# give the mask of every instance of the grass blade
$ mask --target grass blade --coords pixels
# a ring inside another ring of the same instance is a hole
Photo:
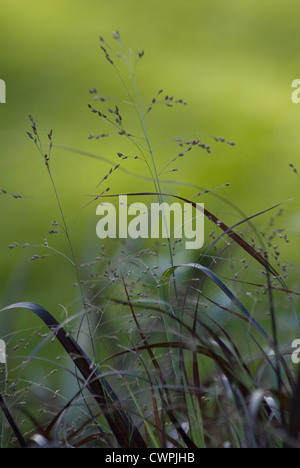
[[[168,268],[161,276],[160,285],[164,287],[168,284],[171,276],[177,268],[181,267],[185,267],[197,269],[201,271],[214,281],[217,286],[222,290],[233,303],[243,314],[248,320],[251,325],[255,327],[257,331],[261,334],[268,343],[273,350],[276,355],[280,354],[279,355],[278,358],[284,368],[290,384],[293,389],[294,385],[293,379],[286,363],[280,353],[279,353],[275,343],[263,328],[254,318],[243,305],[239,300],[223,282],[218,276],[209,269],[199,264],[184,264],[178,265],[174,267]]]
[[[144,344],[145,344],[147,350],[153,364],[159,376],[162,383],[165,388],[165,392],[168,404],[168,406],[166,410],[168,415],[170,419],[174,425],[177,431],[179,436],[181,436],[183,440],[189,448],[197,448],[193,441],[189,438],[182,428],[180,424],[177,420],[172,410],[172,403],[170,395],[167,389],[167,386],[164,378],[163,373],[155,356],[138,322],[133,306],[131,302],[125,282],[123,278],[122,279],[123,285],[125,290],[128,301],[135,324]]]
[[[118,398],[107,381],[101,377],[97,368],[90,360],[74,339],[67,333],[50,313],[40,305],[30,302],[20,302],[22,303],[13,304],[1,310],[4,311],[15,309],[25,309],[29,310],[39,317],[55,335],[71,358],[77,368],[81,373],[87,383],[87,387],[97,402],[105,417],[118,442],[122,448],[146,448],[146,444],[127,413],[125,413]]]
[[[13,418],[8,409],[2,396],[0,394],[0,406],[5,416],[15,435],[22,448],[27,448],[27,445]]]

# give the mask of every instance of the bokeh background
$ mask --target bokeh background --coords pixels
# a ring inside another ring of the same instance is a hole
[[[24,196],[17,199],[8,194],[0,196],[1,227],[0,234],[0,307],[19,301],[33,301],[41,304],[59,318],[64,317],[62,305],[66,307],[76,298],[74,270],[62,256],[53,254],[44,260],[30,261],[31,256],[51,253],[41,247],[45,238],[57,249],[68,254],[68,247],[63,235],[52,237],[48,234],[53,220],[59,220],[59,214],[50,182],[43,160],[26,134],[30,127],[29,114],[34,116],[42,140],[47,142],[47,134],[52,128],[54,146],[51,161],[52,172],[68,223],[72,223],[85,201],[84,195],[89,193],[117,161],[118,142],[107,139],[88,140],[89,133],[102,133],[105,129],[86,106],[93,100],[88,91],[95,87],[101,95],[122,99],[127,99],[118,77],[101,52],[99,45],[99,35],[112,44],[112,32],[119,29],[126,50],[145,50],[145,55],[139,64],[136,76],[143,102],[150,102],[161,87],[168,94],[187,101],[189,106],[157,107],[149,117],[148,124],[154,146],[165,140],[181,135],[216,135],[237,143],[234,147],[203,138],[212,148],[212,155],[201,151],[178,163],[179,171],[165,176],[179,183],[165,188],[186,197],[194,195],[196,190],[186,185],[184,181],[210,189],[231,183],[218,193],[237,205],[248,216],[285,201],[283,216],[277,221],[289,234],[291,243],[281,245],[283,257],[297,265],[299,261],[299,178],[288,165],[300,166],[300,106],[291,102],[292,80],[300,78],[299,55],[299,1],[293,0],[287,2],[252,0],[242,2],[238,0],[150,0],[146,2],[135,0],[54,0],[47,2],[28,0],[0,0],[0,78],[6,81],[8,103],[0,105],[0,189]],[[95,234],[96,221],[95,210],[93,206],[81,214],[71,234],[78,262],[90,260],[101,245]],[[127,160],[125,168],[137,173],[135,177],[116,172],[110,180],[111,191],[153,190],[153,185],[139,178],[139,174],[145,174],[145,168]],[[240,219],[230,207],[207,195],[204,200],[207,208],[232,225]],[[24,323],[14,314],[1,319],[2,334],[12,333],[12,327],[23,327]],[[163,146],[157,153],[157,165],[162,168],[176,153],[175,147]],[[107,158],[111,163],[86,157],[65,148],[88,152]],[[261,230],[269,225],[270,214],[258,219],[255,224]],[[38,247],[8,249],[15,242],[21,245],[27,242]],[[130,74],[122,69],[126,80]]]

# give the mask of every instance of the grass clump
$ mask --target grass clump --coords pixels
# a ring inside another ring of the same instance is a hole
[[[96,187],[87,187],[86,197],[73,223],[69,226],[51,168],[55,148],[52,129],[47,136],[47,146],[43,142],[34,119],[30,116],[31,128],[28,134],[42,156],[56,200],[59,221],[52,221],[48,239],[39,247],[48,250],[46,255],[33,254],[30,260],[46,260],[51,255],[60,255],[73,266],[74,275],[71,281],[78,294],[75,310],[64,306],[65,320],[58,321],[52,313],[34,302],[23,302],[6,306],[1,314],[15,309],[33,312],[41,322],[33,329],[12,332],[7,338],[8,365],[2,368],[0,404],[3,413],[1,439],[2,447],[41,447],[204,448],[208,447],[259,448],[298,447],[300,414],[299,395],[299,379],[291,360],[291,346],[298,323],[298,293],[287,285],[292,266],[281,260],[279,242],[289,243],[288,235],[275,225],[284,208],[278,205],[248,216],[244,215],[241,207],[235,206],[219,193],[229,187],[228,182],[214,190],[169,178],[185,164],[195,165],[192,154],[210,155],[215,144],[235,145],[232,141],[207,135],[187,135],[173,138],[159,145],[153,145],[148,120],[158,107],[187,106],[185,101],[160,90],[143,106],[136,78],[136,68],[144,55],[143,51],[125,53],[119,32],[114,32],[117,52],[100,36],[100,46],[105,58],[117,74],[125,93],[125,99],[113,100],[98,94],[96,87],[90,90],[89,110],[99,120],[100,132],[89,134],[88,140],[96,141],[111,139],[113,151],[112,159],[87,151],[69,150],[111,165],[110,169],[103,172]],[[191,254],[184,250],[182,240],[170,237],[166,240],[107,240],[89,259],[79,262],[71,239],[78,219],[84,211],[92,213],[97,204],[119,196],[118,190],[112,188],[117,173],[120,177],[133,175],[146,186],[144,191],[127,190],[128,200],[178,201],[189,204],[204,217],[211,230],[203,248]],[[231,225],[206,208],[199,208],[198,202],[213,196],[220,204],[227,204],[239,220]],[[62,234],[66,237],[68,250],[60,252],[55,245],[55,237]],[[271,215],[270,225],[265,231],[256,226],[260,219]],[[170,158],[161,162],[157,156],[166,147]],[[282,328],[283,318],[279,310],[285,310],[285,320],[294,326]],[[128,84],[120,70],[121,62],[129,73]],[[3,190],[2,196],[23,197]],[[194,192],[192,196],[182,195],[182,188]],[[13,250],[22,246],[15,242],[8,247]],[[32,249],[38,246],[25,243],[22,247]],[[61,348],[50,349],[57,342]],[[137,176],[141,167],[146,169]]]

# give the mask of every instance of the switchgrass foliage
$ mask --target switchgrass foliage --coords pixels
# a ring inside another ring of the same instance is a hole
[[[59,222],[52,221],[51,240],[44,240],[45,255],[32,255],[31,260],[47,260],[48,255],[61,255],[72,265],[79,299],[76,310],[65,308],[65,319],[59,323],[54,317],[57,311],[49,311],[31,301],[7,306],[2,310],[2,318],[16,308],[18,314],[33,314],[37,316],[36,328],[13,330],[6,336],[8,363],[1,366],[1,447],[114,447],[151,448],[260,447],[273,448],[299,445],[300,403],[300,380],[291,359],[291,343],[297,337],[299,292],[293,290],[295,267],[281,259],[280,248],[290,240],[283,229],[277,227],[284,207],[275,206],[250,216],[243,215],[242,207],[232,205],[221,193],[229,183],[212,190],[166,177],[173,172],[178,172],[184,161],[192,166],[195,151],[211,154],[213,144],[235,145],[223,138],[199,135],[177,137],[165,143],[167,154],[173,154],[164,165],[157,160],[147,122],[158,106],[186,106],[186,101],[166,94],[161,88],[147,105],[143,105],[134,70],[144,55],[143,51],[125,53],[120,34],[115,32],[113,48],[100,36],[100,46],[109,65],[119,77],[126,98],[115,102],[98,94],[96,89],[90,90],[91,102],[88,107],[95,116],[100,133],[88,135],[90,140],[114,139],[120,147],[117,154],[104,158],[90,152],[76,151],[89,158],[99,159],[101,171],[105,160],[112,168],[104,173],[96,187],[87,187],[87,199],[78,210],[77,218],[86,210],[94,216],[96,205],[110,197],[111,202],[120,194],[109,186],[115,172],[132,175],[132,166],[126,167],[126,160],[143,165],[144,171],[139,177],[149,188],[142,193],[128,189],[127,195],[145,203],[151,199],[190,203],[198,210],[197,202],[209,202],[211,195],[221,204],[225,203],[238,220],[232,227],[206,208],[203,212],[210,232],[201,251],[192,254],[184,250],[180,240],[154,241],[113,240],[114,250],[107,251],[108,241],[84,263],[78,263],[70,232],[76,224],[69,226],[51,170],[55,148],[52,130],[45,139],[39,133],[33,116],[28,134],[42,157],[56,198]],[[68,248],[64,253],[55,249],[54,235],[66,236]],[[128,108],[136,119],[136,128],[129,128],[122,110]],[[195,191],[192,197],[178,195],[178,186]],[[9,248],[32,248],[29,242],[21,246],[14,242]],[[20,198],[24,196],[2,190],[2,195]],[[261,222],[266,223],[266,218],[271,220],[265,229],[260,228]],[[126,78],[120,71],[121,65],[126,67]],[[296,175],[298,169],[290,165]]]

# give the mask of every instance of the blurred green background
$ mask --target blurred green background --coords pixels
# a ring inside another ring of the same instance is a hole
[[[149,117],[149,128],[154,145],[172,137],[189,134],[204,134],[221,136],[237,144],[234,148],[204,139],[208,144],[212,143],[212,155],[202,152],[191,155],[190,162],[178,162],[179,171],[168,176],[172,180],[192,182],[209,190],[229,182],[232,186],[219,192],[249,215],[288,200],[280,223],[289,232],[292,242],[284,252],[288,261],[299,262],[299,179],[288,165],[300,166],[300,105],[293,104],[291,98],[293,79],[300,78],[299,55],[299,2],[219,0],[151,0],[144,2],[133,0],[54,0],[47,2],[28,0],[0,0],[0,78],[5,80],[7,88],[7,104],[0,104],[0,189],[30,198],[16,199],[8,195],[0,195],[1,225],[0,244],[1,274],[0,305],[29,300],[42,304],[59,318],[63,313],[59,304],[67,306],[75,298],[73,269],[62,257],[53,255],[42,261],[29,262],[31,255],[50,253],[41,248],[7,248],[14,242],[41,245],[46,237],[55,248],[68,253],[68,247],[63,235],[50,239],[51,221],[60,219],[49,178],[43,161],[25,132],[30,130],[29,113],[35,117],[41,137],[47,142],[47,131],[53,129],[54,148],[51,161],[52,172],[69,224],[73,221],[84,201],[82,195],[90,193],[110,168],[118,162],[116,143],[109,140],[89,140],[87,135],[101,133],[106,130],[86,106],[93,100],[88,90],[95,87],[101,95],[125,99],[126,95],[117,76],[100,51],[99,34],[112,44],[112,32],[119,29],[125,48],[144,50],[145,54],[137,70],[137,79],[143,101],[149,103],[161,87],[165,93],[188,101],[188,106],[169,109],[162,107],[155,109]],[[79,262],[93,258],[100,244],[95,235],[96,217],[94,206],[84,212],[72,233],[75,251]],[[137,178],[139,173],[147,175],[145,170],[130,161],[124,167],[137,173],[136,178],[116,172],[110,182],[111,192],[153,189],[153,185]],[[227,205],[219,205],[216,199],[207,195],[205,202],[208,209],[232,224],[238,220]],[[161,148],[157,155],[159,167],[163,167],[177,152],[175,146]],[[73,148],[104,156],[113,162],[108,164],[64,150],[61,146]],[[187,197],[194,195],[196,190],[181,185],[163,187]],[[269,215],[257,220],[256,225],[263,228],[269,224]]]

